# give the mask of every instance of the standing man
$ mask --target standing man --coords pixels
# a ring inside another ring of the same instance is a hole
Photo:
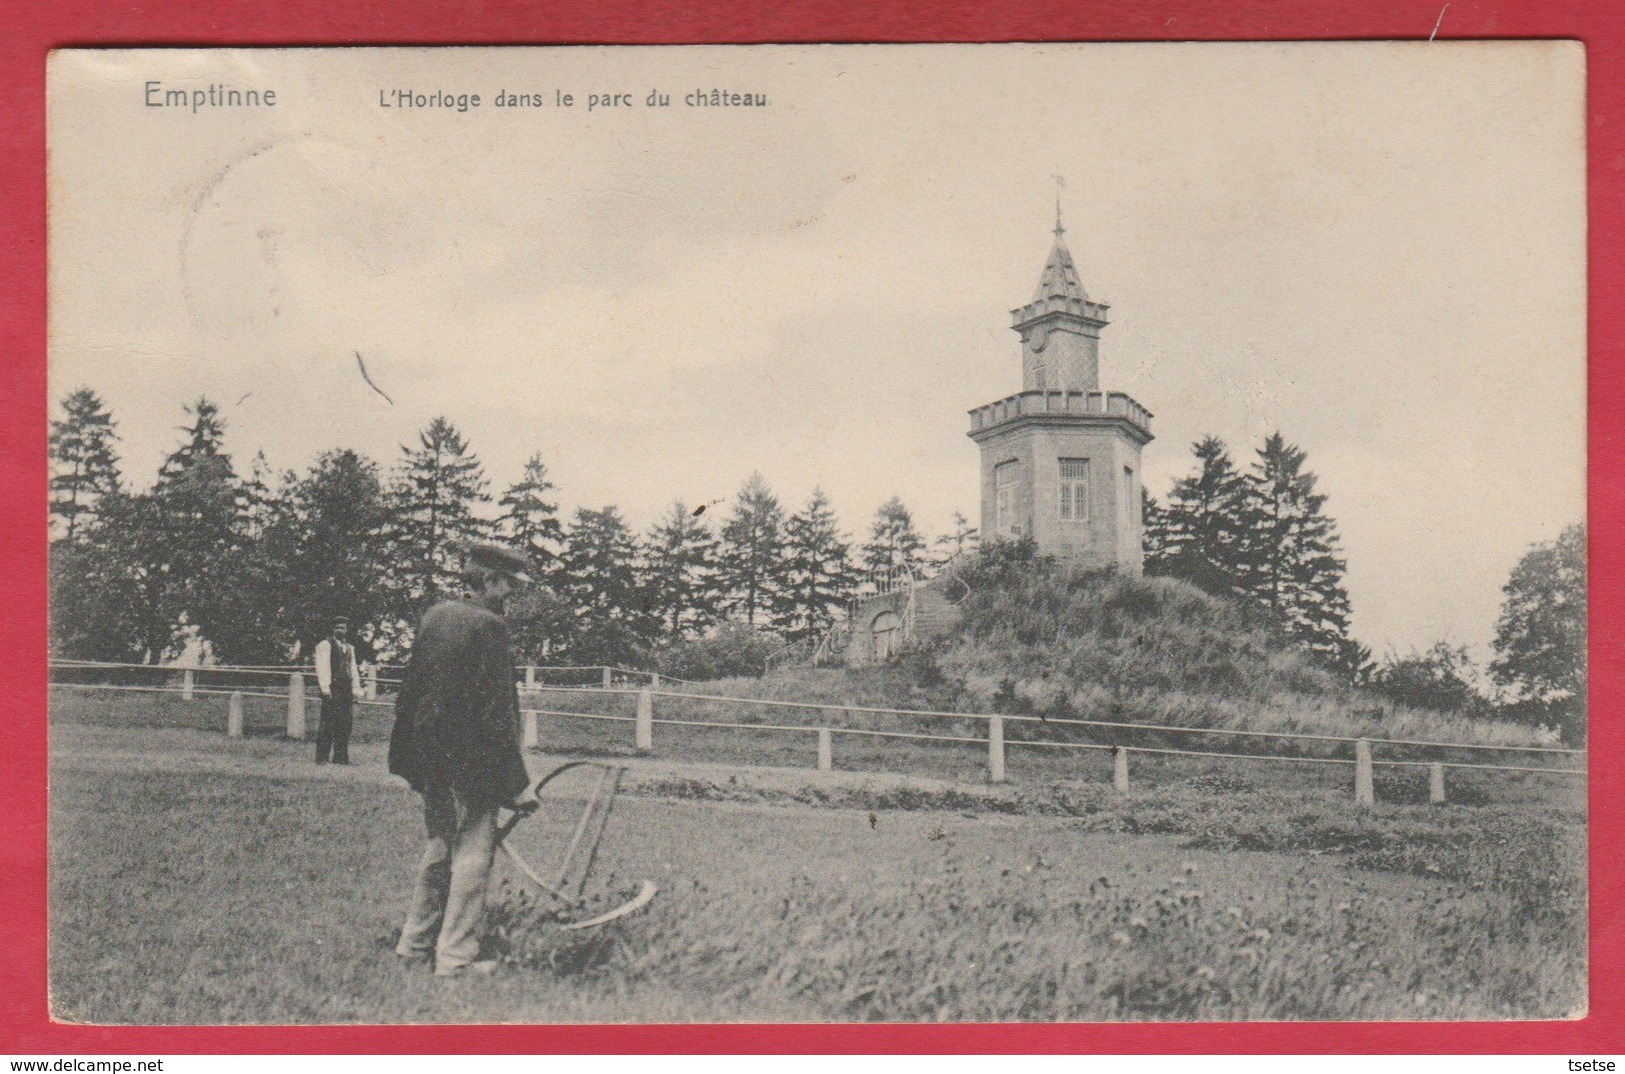
[[[314,663],[321,696],[320,718],[317,739],[317,765],[326,764],[330,757],[335,764],[350,765],[348,749],[352,727],[354,700],[362,690],[355,649],[348,641],[348,619],[341,616],[333,619],[328,636],[318,643],[314,652]]]
[[[422,795],[428,839],[412,901],[395,953],[406,959],[432,958],[436,976],[493,972],[497,961],[481,955],[480,945],[488,883],[494,856],[497,811],[504,806],[526,814],[538,807],[521,754],[521,722],[511,649],[502,614],[504,600],[520,582],[529,582],[523,558],[500,545],[478,544],[467,549],[463,574],[466,591],[460,599],[438,603],[426,613],[418,629],[396,705],[396,719],[390,742],[389,767]]]

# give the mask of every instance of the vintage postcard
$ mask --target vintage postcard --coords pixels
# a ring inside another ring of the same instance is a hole
[[[1531,1020],[1583,1017],[1587,996],[1585,51],[1571,41],[1090,45],[62,50],[49,58],[50,1005],[59,1021],[101,1024]]]

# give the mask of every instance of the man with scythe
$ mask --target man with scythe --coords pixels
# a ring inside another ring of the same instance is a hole
[[[497,812],[504,807],[525,814],[538,807],[521,753],[521,723],[511,646],[502,616],[504,600],[519,583],[529,582],[522,556],[496,544],[474,544],[466,549],[461,598],[438,603],[426,613],[417,632],[398,699],[389,752],[389,769],[422,795],[428,839],[408,914],[395,952],[404,959],[432,959],[436,976],[453,977],[469,972],[490,973],[498,963],[480,951],[487,890],[497,843]]]

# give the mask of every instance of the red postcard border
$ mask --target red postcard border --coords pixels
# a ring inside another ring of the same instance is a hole
[[[896,0],[860,5],[844,0],[717,0],[688,6],[653,0],[553,0],[544,6],[512,0],[293,0],[263,5],[234,0],[12,0],[0,49],[0,199],[7,227],[0,237],[0,519],[0,653],[0,755],[6,758],[0,796],[0,1054],[58,1054],[588,1052],[1621,1053],[1622,888],[1621,731],[1613,722],[1622,685],[1618,656],[1622,640],[1620,527],[1625,476],[1616,448],[1621,424],[1625,208],[1625,79],[1625,4],[1584,3],[1365,0],[1310,4],[1278,0],[1119,4],[1104,0],[1035,0],[997,5]],[[1293,1024],[821,1025],[318,1027],[95,1027],[52,1024],[45,1006],[45,552],[46,308],[44,70],[49,49],[76,46],[199,46],[496,44],[1260,40],[1426,38],[1436,31],[1439,40],[1510,37],[1570,38],[1585,42],[1588,70],[1590,411],[1592,963],[1590,1016],[1570,1022]]]

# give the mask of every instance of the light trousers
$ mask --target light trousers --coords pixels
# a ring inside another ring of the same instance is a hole
[[[406,920],[396,951],[402,956],[433,955],[437,972],[471,964],[479,953],[488,887],[496,844],[496,806],[462,802],[446,787],[429,787],[423,794],[428,840]]]

